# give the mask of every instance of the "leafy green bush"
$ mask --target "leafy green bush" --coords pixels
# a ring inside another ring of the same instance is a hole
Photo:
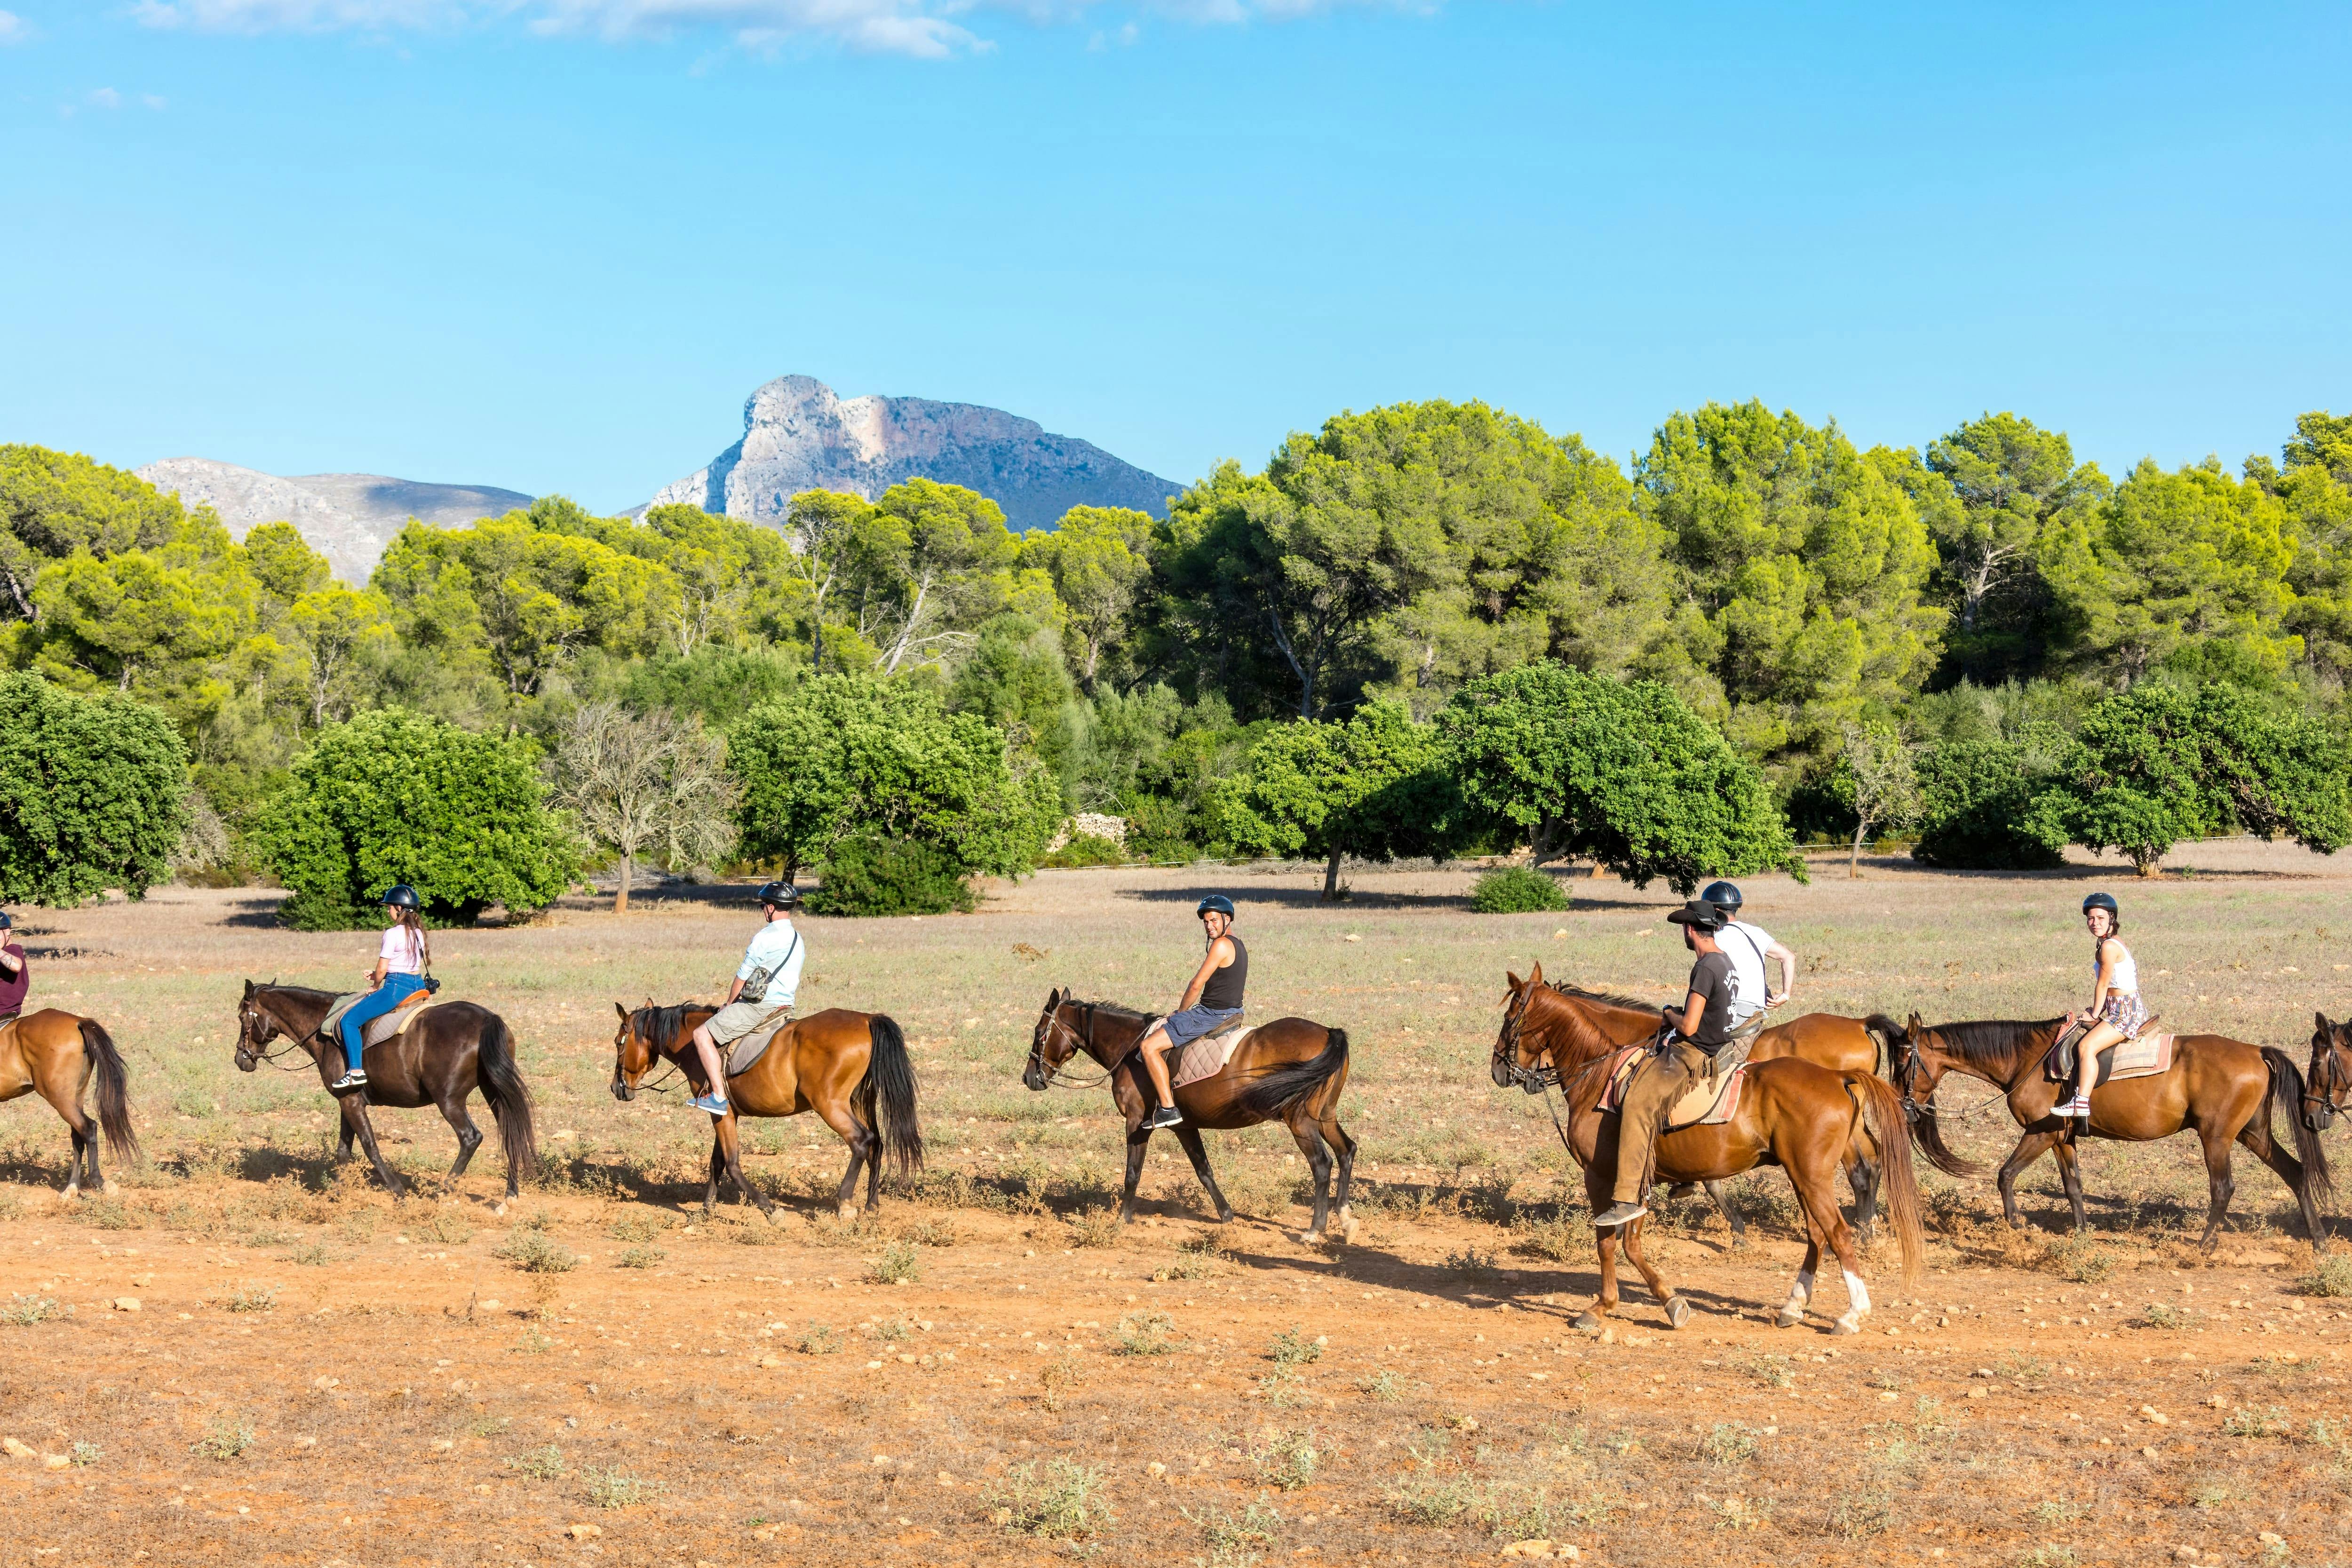
[[[352,929],[375,923],[374,900],[392,883],[404,881],[416,888],[429,921],[467,924],[492,903],[520,913],[544,907],[565,889],[577,865],[578,847],[548,805],[529,743],[467,732],[443,721],[401,709],[374,710],[321,731],[292,766],[290,781],[260,812],[252,840],[293,895],[280,918],[299,930]]]
[[[1074,833],[1061,848],[1046,852],[1037,862],[1038,866],[1057,868],[1080,868],[1127,864],[1127,855],[1118,841],[1096,835]]]
[[[189,826],[185,750],[178,735],[155,710],[111,694],[79,697],[32,673],[0,675],[0,900],[70,907],[116,886],[136,899],[170,874],[170,858]]]
[[[860,837],[840,841],[826,861],[822,884],[808,896],[807,906],[814,914],[881,916],[967,911],[976,907],[976,898],[961,868],[947,852],[928,844],[908,839],[882,839]]]
[[[1486,874],[1475,883],[1471,897],[1471,909],[1481,913],[1510,913],[1565,910],[1570,906],[1570,898],[1550,876],[1527,867],[1509,867]]]
[[[1921,757],[1917,771],[1925,806],[1920,834],[1910,853],[1922,864],[1950,868],[1997,869],[2042,869],[2062,865],[2063,857],[2032,808],[2039,778],[2026,750],[2002,741],[1956,741],[1931,747]]]

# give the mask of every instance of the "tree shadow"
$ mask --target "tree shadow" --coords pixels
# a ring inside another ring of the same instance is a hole
[[[1341,915],[1351,910],[1390,909],[1468,911],[1467,894],[1431,894],[1360,890],[1341,900],[1324,900],[1318,888],[1266,887],[1255,884],[1205,883],[1192,887],[1115,889],[1110,896],[1121,900],[1191,907],[1211,892],[1223,892],[1245,904],[1271,905],[1287,910],[1324,909]],[[1572,908],[1551,912],[1555,919],[1587,911],[1662,912],[1680,906],[1681,900],[1669,897],[1652,901],[1637,894],[1621,898],[1593,896],[1580,885],[1574,889]]]

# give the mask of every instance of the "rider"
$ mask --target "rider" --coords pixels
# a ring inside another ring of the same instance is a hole
[[[1695,900],[1667,917],[1670,922],[1684,926],[1685,947],[1697,955],[1689,976],[1685,1004],[1680,1013],[1665,1008],[1663,1015],[1675,1032],[1657,1052],[1638,1067],[1621,1099],[1616,1170],[1612,1206],[1593,1218],[1595,1227],[1619,1227],[1643,1215],[1654,1148],[1664,1118],[1676,1100],[1710,1070],[1713,1057],[1731,1037],[1730,1010],[1734,993],[1731,961],[1717,943],[1725,921],[1713,903]]]
[[[1726,922],[1717,942],[1732,963],[1736,992],[1730,1020],[1735,1032],[1760,1009],[1777,1006],[1791,999],[1798,971],[1798,957],[1761,928],[1739,918],[1744,899],[1738,887],[1719,879],[1701,890],[1700,900],[1714,906]],[[1784,987],[1777,994],[1769,990],[1766,960],[1780,963]]]
[[[336,1093],[364,1088],[368,1080],[363,1066],[363,1032],[366,1025],[391,1012],[414,993],[425,987],[425,976],[430,970],[430,948],[421,920],[419,897],[414,889],[404,882],[389,888],[381,900],[388,920],[376,964],[369,973],[370,993],[345,1011],[338,1027],[344,1045],[344,1072],[329,1086]]]
[[[21,1013],[29,990],[29,968],[25,950],[13,934],[13,920],[5,910],[0,910],[0,1022],[5,1022]]]
[[[720,1047],[731,1044],[793,1005],[806,952],[790,916],[802,901],[797,889],[787,881],[771,880],[757,891],[764,923],[750,941],[724,1005],[693,1031],[692,1038],[710,1089],[688,1103],[694,1108],[721,1118],[729,1111]]]
[[[1231,900],[1220,893],[1204,897],[1195,909],[1206,934],[1206,952],[1176,1011],[1151,1025],[1139,1044],[1159,1107],[1141,1124],[1146,1130],[1181,1125],[1182,1115],[1175,1109],[1165,1052],[1221,1030],[1242,1016],[1249,961],[1245,945],[1231,932],[1236,911]]]
[[[2090,1028],[2076,1047],[2075,1082],[2072,1100],[2057,1109],[2061,1118],[2081,1118],[2086,1125],[2091,1113],[2090,1090],[2096,1079],[2096,1055],[2127,1039],[2136,1038],[2148,1017],[2139,989],[2135,956],[2120,939],[2120,909],[2112,896],[2101,890],[2084,899],[2081,910],[2095,944],[2095,988],[2089,1010],[2067,1012],[2064,1023],[2090,1022]]]

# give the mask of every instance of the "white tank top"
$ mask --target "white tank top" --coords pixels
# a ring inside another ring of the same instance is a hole
[[[2127,947],[2124,947],[2118,939],[2112,939],[2122,951],[2123,955],[2116,963],[2110,984],[2111,989],[2120,994],[2136,996],[2139,994],[2136,960]],[[2099,964],[2097,952],[2095,948],[2094,968],[2095,984]]]

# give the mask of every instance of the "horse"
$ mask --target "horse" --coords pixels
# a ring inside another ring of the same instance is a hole
[[[2144,1142],[2168,1137],[2192,1126],[2200,1134],[2209,1177],[2210,1210],[2200,1246],[2212,1247],[2234,1191],[2230,1145],[2240,1142],[2276,1173],[2294,1194],[2315,1247],[2326,1245],[2319,1205],[2333,1198],[2332,1176],[2317,1132],[2305,1114],[2305,1079],[2285,1052],[2215,1035],[2179,1035],[2170,1068],[2162,1074],[2099,1084],[2092,1091],[2091,1135],[2117,1141]],[[2047,1150],[2055,1149],[2077,1235],[2087,1229],[2083,1187],[2066,1121],[2053,1114],[2063,1086],[2049,1081],[2041,1068],[2066,1020],[1958,1022],[1929,1027],[1911,1014],[1899,1055],[1897,1084],[1926,1144],[1941,1147],[1931,1098],[1946,1071],[1957,1071],[2000,1088],[2022,1137],[1997,1173],[2005,1216],[2012,1227],[2022,1224],[2015,1195],[2016,1177]],[[2291,1107],[2295,1154],[2280,1148],[2272,1132],[2273,1111],[2283,1101]]]
[[[707,1216],[715,1205],[722,1172],[772,1223],[775,1205],[746,1180],[740,1163],[738,1117],[787,1117],[814,1110],[849,1146],[849,1162],[835,1199],[839,1218],[851,1218],[860,1169],[868,1172],[868,1207],[879,1208],[882,1165],[886,1152],[903,1177],[922,1167],[924,1152],[917,1112],[915,1079],[901,1028],[888,1016],[834,1008],[789,1021],[745,1073],[730,1077],[726,1089],[729,1112],[717,1119],[703,1208]],[[719,1009],[712,1004],[689,1003],[661,1006],[649,1001],[638,1010],[615,1003],[619,1018],[612,1092],[619,1101],[630,1101],[658,1060],[679,1067],[698,1096],[709,1091],[691,1032]]]
[[[1286,1124],[1310,1169],[1314,1183],[1313,1215],[1301,1240],[1315,1246],[1327,1238],[1327,1220],[1336,1217],[1343,1240],[1357,1230],[1349,1205],[1356,1143],[1340,1126],[1337,1111],[1349,1066],[1347,1032],[1295,1016],[1257,1025],[1218,1074],[1175,1089],[1174,1100],[1185,1121],[1172,1130],[1223,1224],[1231,1222],[1234,1211],[1214,1177],[1200,1134],[1201,1129],[1234,1130],[1278,1120]],[[1114,1101],[1127,1122],[1127,1161],[1119,1221],[1132,1223],[1137,1191],[1151,1131],[1141,1124],[1156,1100],[1136,1047],[1152,1018],[1148,1015],[1106,1003],[1082,1001],[1056,986],[1044,1004],[1023,1073],[1024,1086],[1041,1092],[1080,1050],[1104,1070]],[[1335,1217],[1327,1192],[1334,1151],[1339,1156]],[[1170,1053],[1171,1070],[1181,1053]]]
[[[518,1196],[520,1178],[538,1163],[531,1098],[517,1066],[511,1034],[500,1016],[473,1002],[449,1002],[432,1006],[397,1036],[365,1049],[366,1089],[337,1096],[340,1131],[337,1162],[350,1160],[355,1136],[384,1186],[397,1198],[405,1196],[405,1186],[381,1154],[367,1107],[437,1108],[457,1136],[459,1151],[446,1178],[452,1188],[464,1174],[483,1137],[467,1110],[469,1098],[478,1088],[496,1120],[507,1167],[506,1199]],[[236,1065],[246,1073],[299,1050],[312,1061],[324,1088],[341,1073],[345,1063],[341,1040],[320,1034],[320,1025],[339,996],[314,988],[247,982],[239,1008]],[[282,1037],[289,1043],[272,1052],[269,1047]]]
[[[1657,1179],[1677,1183],[1722,1181],[1772,1160],[1785,1167],[1806,1218],[1808,1251],[1775,1325],[1792,1328],[1804,1319],[1825,1244],[1841,1263],[1849,1309],[1832,1322],[1832,1333],[1855,1333],[1873,1303],[1858,1269],[1854,1237],[1835,1200],[1836,1171],[1864,1139],[1875,1145],[1906,1288],[1916,1282],[1924,1258],[1924,1235],[1908,1128],[1894,1089],[1874,1073],[1853,1069],[1832,1071],[1792,1056],[1750,1063],[1733,1118],[1727,1123],[1695,1125],[1662,1134],[1654,1146]],[[1561,1132],[1570,1152],[1584,1170],[1587,1201],[1595,1215],[1612,1203],[1619,1117],[1598,1107],[1616,1053],[1602,1054],[1563,1074],[1547,1068],[1523,1036],[1507,1045],[1498,1039],[1495,1065],[1498,1083],[1508,1066],[1513,1083],[1550,1072],[1559,1079],[1568,1112]],[[1615,1254],[1621,1230],[1626,1254],[1665,1311],[1669,1327],[1681,1328],[1691,1311],[1686,1300],[1668,1289],[1640,1247],[1646,1215],[1623,1226],[1594,1230],[1601,1284],[1593,1305],[1578,1319],[1579,1329],[1596,1331],[1619,1301]]]
[[[1538,1092],[1543,1081],[1508,1074],[1505,1065],[1515,1040],[1523,1034],[1537,1045],[1536,1056],[1565,1073],[1601,1054],[1654,1037],[1663,1023],[1661,1008],[1632,998],[1546,981],[1539,962],[1526,981],[1507,971],[1504,1016],[1493,1064],[1498,1088],[1518,1083],[1529,1093]],[[1903,1027],[1881,1014],[1860,1019],[1813,1013],[1760,1031],[1747,1058],[1753,1062],[1795,1056],[1833,1071],[1861,1071],[1883,1077],[1891,1042],[1901,1036]],[[1878,1174],[1876,1163],[1867,1151],[1856,1149],[1846,1170],[1855,1199],[1853,1226],[1862,1245],[1868,1246],[1875,1226]],[[1746,1221],[1729,1206],[1719,1186],[1707,1183],[1706,1191],[1730,1226],[1735,1247],[1744,1241]],[[1923,1151],[1948,1174],[1978,1174],[1981,1169],[1952,1157],[1939,1146],[1922,1142]]]
[[[2352,1110],[2347,1100],[2352,1097],[2352,1025],[2333,1023],[2324,1012],[2315,1013],[2311,1063],[2298,1112],[2301,1123],[2315,1133],[2326,1131],[2338,1113]]]
[[[68,1127],[73,1146],[65,1196],[78,1196],[85,1186],[114,1193],[114,1184],[101,1176],[98,1151],[100,1131],[117,1162],[136,1162],[141,1152],[131,1114],[125,1064],[106,1029],[97,1020],[47,1007],[0,1025],[0,1102],[37,1091],[54,1107]],[[95,1121],[81,1107],[82,1095],[95,1079],[98,1112]]]

